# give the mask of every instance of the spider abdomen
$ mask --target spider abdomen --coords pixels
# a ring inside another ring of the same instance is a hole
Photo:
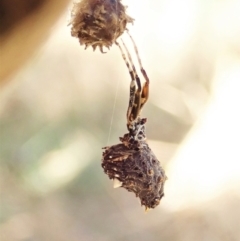
[[[165,173],[159,162],[154,154],[151,150],[145,141],[140,144],[142,144],[140,149],[132,146],[131,149],[122,143],[105,148],[103,155],[102,164],[104,171],[110,179],[118,179],[121,183],[121,187],[123,187],[129,191],[135,193],[136,197],[139,197],[141,201],[141,204],[148,208],[155,208],[159,203],[164,194],[164,183],[166,179]]]

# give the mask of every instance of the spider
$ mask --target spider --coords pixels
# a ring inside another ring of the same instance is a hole
[[[147,101],[149,96],[149,79],[142,65],[136,45],[131,35],[127,32],[133,44],[137,56],[141,71],[144,77],[145,81],[142,88],[141,82],[134,65],[130,54],[123,40],[122,43],[127,54],[128,60],[121,46],[116,40],[115,43],[119,48],[123,58],[131,76],[129,100],[127,111],[127,126],[128,132],[124,136],[120,138],[121,143],[114,146],[104,147],[105,151],[103,152],[102,167],[109,178],[114,180],[114,187],[122,187],[126,189],[130,192],[134,192],[136,196],[140,198],[141,204],[145,206],[146,210],[154,208],[159,204],[161,199],[164,195],[164,184],[167,178],[164,171],[155,155],[151,150],[146,141],[145,123],[148,119],[140,117],[140,112]]]
[[[146,119],[141,119],[140,116],[141,111],[144,105],[147,101],[149,96],[149,79],[146,72],[143,67],[138,51],[137,47],[134,40],[128,31],[126,31],[130,38],[133,44],[140,68],[145,80],[143,87],[141,86],[141,82],[134,65],[130,54],[123,40],[122,39],[122,43],[128,56],[129,62],[126,57],[120,44],[116,40],[115,43],[119,48],[121,52],[124,61],[128,69],[131,78],[130,87],[130,92],[129,103],[127,111],[127,127],[130,133],[132,133],[132,138],[139,140],[146,140],[145,134],[145,130],[143,133],[143,126],[146,122]]]

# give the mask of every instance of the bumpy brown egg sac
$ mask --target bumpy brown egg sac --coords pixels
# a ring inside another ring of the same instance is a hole
[[[92,46],[94,50],[98,47],[100,48],[101,52],[103,52],[103,47],[109,48],[115,41],[126,29],[127,23],[133,23],[133,19],[126,14],[126,7],[122,5],[121,0],[82,0],[79,2],[75,2],[73,8],[72,13],[71,26],[72,24],[71,32],[72,36],[77,37],[81,45],[85,45],[87,49],[87,46]]]
[[[114,187],[123,187],[130,192],[134,192],[136,196],[140,198],[141,202],[141,205],[144,205],[146,209],[150,208],[154,208],[159,204],[161,199],[164,195],[164,184],[167,178],[163,169],[160,165],[160,163],[145,141],[140,142],[140,146],[139,143],[128,145],[124,142],[119,144],[104,148],[105,150],[103,153],[102,166],[105,172],[109,178],[114,180]],[[124,140],[121,137],[120,140]]]

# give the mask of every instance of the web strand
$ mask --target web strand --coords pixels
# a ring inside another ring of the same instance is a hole
[[[117,100],[118,95],[119,85],[120,80],[118,79],[116,88],[114,102],[113,106],[111,119],[110,124],[108,137],[107,142],[107,146],[109,145],[109,141],[111,136],[112,129],[114,118],[116,106]]]

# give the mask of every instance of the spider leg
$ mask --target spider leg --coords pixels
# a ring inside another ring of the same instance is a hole
[[[130,90],[129,103],[127,111],[127,117],[128,125],[131,121],[131,117],[132,111],[134,104],[136,88],[136,84],[135,75],[133,70],[129,64],[128,59],[127,61],[126,55],[125,55],[121,46],[116,40],[115,43],[119,48],[122,55],[124,61],[129,71],[129,73],[131,77]]]
[[[134,65],[130,54],[123,40],[122,41],[123,45],[127,53],[128,57],[129,60],[132,67],[133,72],[135,76],[135,79],[137,83],[137,90],[135,92],[134,102],[131,113],[130,120],[131,122],[135,120],[136,120],[140,113],[141,107],[141,94],[142,90],[141,83],[140,79],[137,73]]]
[[[150,82],[146,72],[142,65],[141,59],[139,55],[138,49],[135,42],[133,38],[130,34],[128,30],[127,29],[127,34],[128,34],[134,46],[135,52],[136,53],[140,68],[142,74],[143,74],[145,81],[142,91],[141,98],[141,104],[140,109],[142,109],[143,105],[147,102],[149,95],[149,84]]]

